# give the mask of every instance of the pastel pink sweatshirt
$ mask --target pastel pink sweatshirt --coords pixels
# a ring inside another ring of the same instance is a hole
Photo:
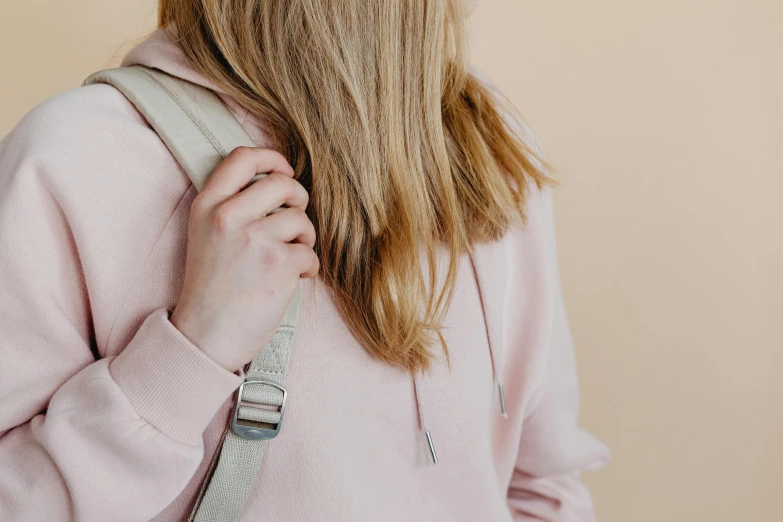
[[[167,320],[183,284],[189,210],[196,191],[161,141],[127,99],[109,85],[96,85],[67,91],[35,107],[0,145],[0,519],[4,521],[186,521],[232,408],[234,393],[243,378],[212,362]],[[532,192],[525,229],[511,229],[502,241],[478,246],[474,259],[463,258],[456,294],[443,329],[451,355],[451,369],[440,359],[433,373],[418,383],[421,403],[440,463],[432,464],[418,416],[411,376],[378,362],[351,336],[326,285],[303,280],[302,327],[287,379],[289,401],[280,436],[271,442],[241,521],[593,521],[591,497],[578,476],[581,469],[598,467],[609,458],[605,446],[577,426],[578,394],[573,351],[558,278],[550,192]],[[207,86],[164,32],[158,31],[126,56],[124,64],[142,63]],[[226,96],[220,95],[259,146],[269,146],[264,125]],[[496,381],[504,384],[508,418],[500,414]]]

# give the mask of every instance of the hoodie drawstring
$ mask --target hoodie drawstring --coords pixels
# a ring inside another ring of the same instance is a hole
[[[508,418],[505,399],[504,386],[501,378],[500,377],[500,373],[497,367],[496,357],[493,350],[491,342],[489,348],[490,357],[492,361],[493,381],[494,385],[497,387],[500,405],[500,413],[504,418]]]
[[[498,366],[498,359],[494,351],[493,344],[493,340],[489,324],[490,320],[488,316],[487,309],[486,299],[484,290],[485,286],[483,278],[479,269],[475,258],[472,251],[468,253],[473,269],[477,286],[485,322],[488,349],[491,361],[493,377],[493,385],[497,387],[499,399],[500,413],[504,418],[508,418],[502,376]]]
[[[438,460],[431,434],[427,427],[426,420],[426,416],[424,408],[424,403],[421,398],[420,373],[416,372],[413,378],[413,385],[418,417],[419,427],[424,431],[432,459],[434,464],[438,464]]]
[[[506,404],[504,388],[498,364],[498,359],[493,348],[493,341],[489,325],[489,320],[485,301],[484,282],[476,263],[476,261],[471,251],[469,255],[476,281],[486,329],[487,343],[492,369],[493,387],[496,387],[498,392],[500,413],[504,418],[508,418]],[[421,389],[421,373],[416,371],[412,378],[417,411],[419,427],[424,432],[432,460],[434,464],[438,464],[438,459],[434,444],[432,435],[427,426],[425,407]]]

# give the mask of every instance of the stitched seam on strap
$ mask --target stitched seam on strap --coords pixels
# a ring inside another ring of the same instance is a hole
[[[192,121],[196,125],[212,144],[221,156],[225,158],[226,154],[225,150],[219,141],[203,123],[199,118],[196,118],[187,106],[178,95],[161,82],[153,75],[147,71],[141,68],[137,69],[147,76],[168,94],[169,94]]]

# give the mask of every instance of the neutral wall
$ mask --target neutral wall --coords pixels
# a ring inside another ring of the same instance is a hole
[[[602,520],[616,522],[709,521],[783,521],[783,406],[783,335],[783,101],[783,3],[779,0],[531,1],[488,1],[477,11],[475,56],[523,109],[565,183],[556,201],[561,263],[568,309],[578,352],[584,395],[583,420],[614,449],[614,461],[606,470],[589,476]]]
[[[581,371],[584,424],[612,446],[615,458],[607,469],[585,475],[595,494],[600,521],[610,522],[710,521],[770,522],[783,520],[783,505],[778,499],[783,483],[783,379],[783,307],[783,204],[783,3],[778,0],[539,1],[482,0],[474,16],[474,60],[523,109],[564,183],[556,198],[561,271]],[[0,135],[5,133],[31,106],[51,94],[77,85],[91,71],[115,63],[128,43],[154,24],[153,0],[0,0]]]

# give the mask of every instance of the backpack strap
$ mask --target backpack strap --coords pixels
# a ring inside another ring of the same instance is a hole
[[[193,522],[233,521],[238,519],[260,467],[268,441],[277,436],[281,428],[287,396],[284,386],[289,362],[299,327],[302,295],[297,287],[279,328],[265,347],[247,367],[244,381],[238,390],[231,425],[227,427],[189,519]],[[256,146],[249,136],[216,94],[207,89],[147,67],[137,66],[98,71],[86,79],[82,85],[102,83],[112,85],[131,101],[161,138],[190,178],[199,192],[213,171],[233,149],[239,146]],[[266,174],[259,174],[252,181],[259,179]]]

